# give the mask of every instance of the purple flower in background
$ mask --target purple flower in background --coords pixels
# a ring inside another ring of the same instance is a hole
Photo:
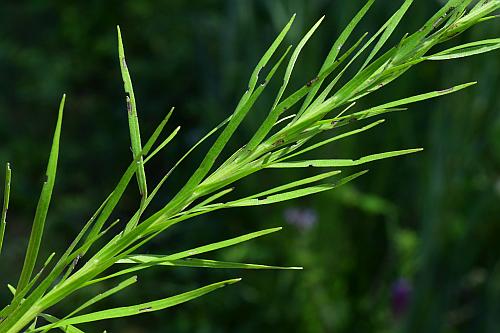
[[[317,213],[314,209],[310,208],[304,208],[292,207],[294,208],[289,208],[284,211],[284,218],[288,224],[293,225],[302,231],[306,231],[311,229],[317,222],[318,218]]]
[[[412,291],[412,287],[409,281],[403,278],[401,278],[394,282],[391,289],[391,298],[392,312],[395,318],[401,318],[407,311],[409,307],[411,299]]]

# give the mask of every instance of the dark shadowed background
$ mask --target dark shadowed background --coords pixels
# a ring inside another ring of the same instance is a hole
[[[404,148],[425,147],[424,153],[369,164],[370,173],[340,189],[279,205],[225,211],[189,221],[171,229],[141,251],[164,254],[268,227],[286,226],[281,233],[212,254],[213,259],[304,266],[304,271],[246,271],[156,268],[140,274],[139,284],[99,305],[95,309],[132,304],[160,298],[226,278],[243,277],[244,281],[192,302],[160,312],[84,326],[85,332],[177,332],[181,333],[244,332],[500,332],[500,98],[500,55],[496,52],[450,62],[423,63],[360,104],[368,105],[477,80],[476,86],[436,100],[412,105],[410,110],[388,115],[388,121],[377,129],[318,151],[316,157],[356,158],[366,154]],[[258,59],[293,12],[299,16],[287,42],[294,43],[324,13],[326,20],[304,51],[295,69],[294,83],[297,87],[315,75],[336,36],[365,1],[312,0],[80,1],[0,1],[0,161],[13,164],[13,180],[5,246],[0,263],[0,299],[2,307],[8,301],[7,283],[16,283],[44,173],[59,100],[63,92],[68,93],[63,130],[60,167],[44,240],[43,259],[52,251],[61,253],[100,202],[105,198],[131,160],[126,111],[117,55],[116,24],[121,26],[135,90],[143,136],[147,138],[171,106],[177,106],[169,127],[182,126],[181,134],[147,169],[149,182],[156,182],[194,142],[232,112]],[[310,174],[311,170],[264,172],[236,184],[238,194],[262,190]],[[439,1],[423,0],[415,2],[392,41],[414,30],[439,8]],[[208,146],[204,146],[177,171],[157,200],[156,208],[161,207],[185,181]],[[379,0],[356,33],[376,32],[401,2]],[[267,111],[274,96],[270,90],[234,138],[233,149],[245,143]],[[479,25],[460,37],[463,42],[500,36],[500,25],[494,20]],[[86,289],[52,312],[59,316],[112,283]],[[136,208],[140,198],[132,185],[116,216],[126,220]]]

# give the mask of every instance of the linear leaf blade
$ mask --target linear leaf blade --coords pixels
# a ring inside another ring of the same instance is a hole
[[[500,48],[500,37],[495,39],[490,39],[473,42],[461,45],[451,48],[430,56],[426,59],[433,60],[445,60],[461,58],[484,53],[492,51]]]
[[[284,75],[283,83],[280,88],[270,112],[264,121],[250,141],[247,146],[247,150],[251,150],[262,141],[276,123],[280,114],[282,109],[277,107],[287,87],[296,62],[302,50],[324,19],[323,15],[303,37],[293,52]]]
[[[245,200],[240,200],[232,202],[225,204],[225,206],[230,207],[261,206],[259,205],[273,204],[294,199],[303,197],[314,194],[319,193],[333,189],[338,187],[366,173],[367,170],[342,178],[339,182],[333,183],[324,184],[313,186],[303,188],[286,192],[275,194],[262,198],[257,198]]]
[[[60,326],[59,328],[62,332],[69,333],[86,333],[81,330],[71,325]],[[61,319],[58,318],[49,314],[48,314],[43,313],[39,315],[46,320],[51,323],[55,323],[61,320]],[[33,331],[29,331],[28,333],[31,332]]]
[[[60,103],[57,122],[53,138],[52,146],[49,157],[46,174],[46,180],[43,185],[42,189],[36,210],[27,250],[20,278],[17,286],[17,290],[23,290],[27,285],[33,272],[40,247],[47,215],[55,182],[59,152],[59,147],[64,107],[66,95],[63,95]]]
[[[322,146],[338,140],[344,138],[366,131],[385,122],[386,121],[382,119],[357,129],[343,133],[320,142],[307,147],[283,158],[282,160],[297,156],[307,152],[318,148]]]
[[[219,282],[174,296],[166,298],[148,302],[135,305],[115,308],[91,313],[73,317],[51,324],[54,327],[58,327],[102,320],[115,318],[119,318],[136,315],[144,313],[162,310],[200,297],[215,290],[240,281],[241,279],[237,278]],[[46,327],[36,328],[36,332],[42,330]]]
[[[143,155],[148,155],[150,150],[163,130],[163,129],[169,120],[175,108],[173,107],[172,107],[165,117],[160,123],[157,127],[148,141],[144,147],[143,151]]]
[[[278,163],[273,165],[269,166],[269,168],[295,168],[318,167],[344,167],[355,166],[378,160],[399,156],[413,153],[418,152],[423,150],[421,147],[416,149],[410,149],[387,152],[370,155],[360,158],[356,160],[348,159],[330,159],[314,160],[310,160],[287,162]]]
[[[335,170],[310,177],[309,177],[283,185],[262,192],[240,199],[232,202],[243,202],[248,200],[252,200],[252,199],[265,197],[273,194],[285,191],[289,189],[305,185],[338,175],[342,171]]]
[[[226,145],[261,94],[277,71],[289,49],[289,47],[285,52],[285,53],[269,72],[263,84],[260,84],[250,96],[242,102],[239,103],[236,109],[230,118],[227,125],[208,151],[199,166],[186,183],[170,202],[161,210],[157,214],[162,214],[170,209],[174,209],[186,198],[192,197],[194,188],[198,185],[209,172]]]
[[[156,257],[164,260],[174,260],[181,259],[200,254],[213,251],[232,246],[260,237],[282,230],[281,226],[276,228],[272,228],[250,233],[240,236],[222,241],[198,247],[166,256],[162,256]],[[145,263],[148,262],[154,261],[154,257],[150,256],[136,255],[132,255],[123,260],[131,259],[134,260],[143,260]]]
[[[251,264],[235,262],[228,262],[222,261],[193,258],[180,259],[176,260],[171,260],[157,261],[157,258],[153,257],[152,259],[155,260],[156,265],[167,266],[191,267],[202,268],[229,269],[267,269],[290,270],[298,270],[303,268],[301,267],[291,267],[273,266],[257,264]],[[132,260],[118,262],[121,263],[131,263],[134,261]],[[138,263],[144,263],[142,262],[135,262]]]
[[[87,285],[89,285],[112,278],[137,271],[149,268],[156,265],[156,263],[168,260],[170,261],[182,259],[196,255],[213,251],[232,246],[260,237],[282,230],[281,226],[276,228],[272,228],[250,233],[240,236],[191,249],[168,255],[150,255],[138,254],[128,255],[122,259],[118,260],[117,263],[139,263],[139,264],[106,276],[98,278],[88,282]]]
[[[114,287],[108,290],[93,297],[81,305],[64,318],[63,320],[73,316],[77,313],[94,304],[120,291],[137,282],[137,276],[133,276],[121,282]]]
[[[141,155],[142,147],[139,124],[138,118],[136,101],[131,79],[126,61],[120,27],[117,25],[118,47],[120,67],[126,95],[127,110],[130,134],[132,153],[133,151],[133,158],[136,159],[140,156],[138,163],[137,174],[138,185],[141,194],[144,198],[147,197],[147,185],[143,159]]]
[[[146,163],[160,151],[176,136],[179,131],[181,127],[179,126],[172,131],[172,133],[152,152],[144,161],[144,163]]]
[[[364,69],[369,62],[373,59],[387,41],[394,31],[403,17],[410,7],[414,0],[406,0],[400,8],[387,22],[384,26],[384,31],[379,40],[372,50],[369,55],[366,59],[360,70]]]
[[[342,32],[333,45],[319,72],[321,73],[329,67],[333,65],[341,49],[348,39],[356,27],[374,3],[374,0],[369,0],[358,12]],[[308,95],[305,100],[298,114],[299,117],[310,104],[313,100],[321,86],[323,79],[309,91]]]
[[[3,196],[4,194],[2,213],[1,212],[0,223],[0,254],[1,254],[4,237],[5,233],[6,223],[7,211],[8,211],[10,195],[11,179],[11,171],[10,164],[6,163],[5,183],[4,187],[4,191]]]
[[[253,72],[250,79],[249,84],[249,93],[251,94],[257,83],[259,75],[261,71],[267,64],[287,34],[291,27],[295,19],[296,15],[294,14],[265,53],[258,63]]]
[[[421,101],[426,100],[456,92],[463,89],[467,88],[473,85],[477,84],[477,82],[471,82],[452,87],[447,89],[420,94],[390,102],[373,108],[371,109],[389,109],[400,106]]]

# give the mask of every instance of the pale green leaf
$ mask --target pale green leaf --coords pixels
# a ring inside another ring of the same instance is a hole
[[[280,160],[280,161],[294,157],[310,151],[318,148],[322,146],[338,140],[344,138],[366,131],[370,129],[383,123],[386,120],[382,119],[357,129],[344,133],[340,134],[307,147],[292,154],[288,155]],[[334,126],[331,122],[330,125]]]
[[[60,327],[64,326],[115,318],[121,318],[149,312],[158,311],[195,299],[215,290],[240,281],[242,279],[232,279],[212,284],[187,292],[174,296],[166,298],[130,306],[127,306],[104,310],[82,315],[62,320],[51,324],[52,327]],[[45,329],[46,327],[36,328],[35,332]]]
[[[174,129],[174,130],[156,149],[144,160],[144,164],[145,163],[151,159],[153,157],[160,151],[176,136],[179,131],[181,127],[179,126]]]
[[[254,200],[252,199],[267,197],[273,194],[285,191],[289,189],[309,184],[315,182],[338,175],[341,171],[336,170],[309,177],[283,185],[249,196],[232,202],[227,204],[233,205],[239,202],[248,202],[248,200]]]
[[[374,0],[368,0],[366,3],[353,18],[339,36],[334,43],[331,48],[319,72],[321,73],[334,64],[341,49],[363,17],[364,17],[374,2]],[[321,86],[324,79],[320,79],[317,84],[310,90],[298,114],[300,116],[310,104],[313,100]]]
[[[4,237],[6,225],[6,221],[7,213],[9,205],[10,192],[11,180],[11,171],[10,164],[6,163],[5,183],[3,197],[4,197],[3,202],[3,206],[1,215],[0,220],[0,254],[1,254]]]
[[[141,153],[143,149],[142,148],[136,101],[131,79],[126,61],[120,28],[121,27],[117,26],[118,43],[118,47],[120,67],[126,95],[127,110],[132,151],[134,159],[138,159],[137,178],[140,192],[143,198],[147,197],[147,184],[143,161]]]
[[[288,84],[293,70],[297,60],[302,50],[324,19],[324,15],[305,35],[301,40],[293,52],[288,64],[284,77],[282,86],[280,88],[273,105],[268,115],[248,144],[246,149],[251,150],[263,140],[275,124],[283,110],[282,108],[278,108],[279,103]]]
[[[60,326],[59,328],[62,332],[69,333],[86,333],[81,330],[71,325]],[[62,320],[54,316],[44,313],[43,313],[39,315],[46,320],[51,323],[55,323]]]
[[[143,149],[143,154],[144,156],[148,155],[150,150],[157,139],[162,132],[164,128],[171,116],[175,108],[173,107],[172,107],[165,117],[160,123],[155,130]]]
[[[360,158],[356,160],[348,159],[333,159],[311,160],[298,161],[288,162],[284,162],[271,165],[269,168],[295,168],[318,167],[344,167],[355,166],[378,160],[409,154],[424,150],[421,148],[416,149],[411,149],[387,152],[370,155]]]
[[[313,186],[276,194],[269,195],[261,198],[256,198],[244,200],[239,200],[231,202],[224,204],[224,206],[229,207],[234,207],[257,206],[276,203],[290,200],[330,190],[340,186],[366,173],[366,170],[350,176],[342,178],[342,179],[335,183],[324,184]]]
[[[267,269],[290,270],[298,270],[303,268],[301,267],[291,267],[273,266],[257,264],[252,264],[232,262],[227,262],[194,258],[181,259],[177,260],[160,260],[156,257],[152,257],[152,258],[156,265],[165,266],[192,267],[199,268],[233,269]],[[119,262],[120,263],[145,263],[143,259],[141,260],[126,259]]]
[[[59,151],[59,145],[61,132],[63,113],[66,95],[63,95],[59,108],[57,124],[55,130],[46,173],[46,180],[43,185],[42,189],[36,210],[27,250],[25,257],[23,266],[19,281],[17,286],[17,290],[23,290],[29,282],[36,263],[42,239],[46,219],[50,203],[55,182]]]
[[[117,263],[127,263],[142,262],[141,264],[125,269],[107,276],[98,278],[87,283],[88,285],[122,275],[148,268],[156,265],[157,262],[177,260],[213,251],[232,246],[260,237],[276,232],[281,230],[283,228],[280,227],[276,228],[272,228],[254,232],[233,238],[183,251],[168,255],[143,255],[141,254],[129,255],[117,261]]]
[[[500,38],[495,39],[490,39],[473,42],[457,46],[427,57],[427,59],[432,60],[446,60],[466,57],[483,53],[498,49],[500,48]]]
[[[393,101],[371,108],[373,110],[387,109],[391,109],[396,107],[426,100],[445,95],[456,92],[476,84],[478,82],[471,82],[452,87],[447,89],[421,94],[401,99]]]
[[[379,40],[365,60],[363,65],[362,65],[360,70],[364,69],[369,62],[373,59],[387,41],[394,31],[403,17],[410,7],[414,0],[405,0],[405,1],[398,11],[396,11],[390,19],[386,22],[382,28],[384,31]]]
[[[69,314],[62,319],[63,320],[71,317],[92,305],[118,292],[137,282],[137,276],[133,276],[121,282],[116,286],[108,290],[93,297],[81,305]]]

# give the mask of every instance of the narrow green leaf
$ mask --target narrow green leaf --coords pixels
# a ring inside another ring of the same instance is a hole
[[[473,42],[457,46],[427,57],[427,59],[432,60],[446,60],[466,57],[483,53],[498,49],[500,48],[500,38],[495,39],[490,39]]]
[[[136,159],[139,157],[137,172],[137,179],[140,192],[143,198],[147,197],[147,184],[143,160],[141,155],[142,147],[139,124],[137,110],[136,101],[131,79],[125,57],[124,49],[121,34],[120,27],[117,25],[118,47],[120,67],[126,95],[127,110],[130,134],[132,153],[133,151],[133,158]]]
[[[388,23],[387,23],[373,35],[357,52],[342,70],[322,93],[307,110],[309,110],[308,115],[304,115],[304,118],[309,121],[302,121],[302,127],[307,127],[311,120],[314,121],[335,108],[344,104],[344,102],[352,102],[353,100],[346,97],[353,93],[353,91],[362,87],[363,83],[368,81],[369,77],[373,74],[389,61],[391,54],[389,52],[380,57],[366,68],[360,71],[332,97],[322,104],[327,95],[346,71],[363,52],[377,39],[379,35],[383,33]],[[305,111],[297,114],[301,117]],[[295,121],[299,120],[299,117],[296,117]]]
[[[294,157],[310,151],[318,148],[322,146],[338,140],[344,138],[363,132],[368,130],[383,123],[386,120],[382,119],[357,129],[344,133],[338,135],[307,147],[292,154],[288,155],[280,160],[280,161]]]
[[[42,267],[39,271],[23,289],[18,289],[12,302],[13,307],[17,306],[22,300],[24,297],[31,289],[36,283],[40,277],[55,255],[55,253],[51,253],[47,259],[44,263]]]
[[[368,41],[364,45],[350,60],[334,78],[315,100],[312,103],[308,101],[308,108],[312,110],[322,103],[330,93],[337,83],[342,77],[347,70],[362,53],[367,46],[372,42]],[[334,65],[343,63],[358,47],[362,42],[368,34],[366,33],[361,36],[353,46],[334,63]],[[299,119],[297,116],[295,120]]]
[[[51,325],[54,327],[60,327],[64,326],[115,318],[120,318],[150,312],[162,310],[191,300],[202,296],[215,290],[240,281],[242,279],[232,279],[212,284],[187,292],[174,296],[158,300],[135,305],[115,308],[82,315],[62,320]],[[45,329],[45,327],[35,329],[38,331]]]
[[[421,45],[424,38],[429,35],[432,31],[438,28],[441,24],[445,23],[446,18],[450,17],[447,13],[453,12],[454,10],[458,10],[457,7],[462,3],[466,2],[470,2],[470,0],[450,0],[438,11],[415,33],[407,37],[404,42],[400,46],[399,51],[395,58],[394,57],[394,62],[399,63],[403,59],[405,59],[413,53],[419,48],[419,45]]]
[[[490,16],[484,17],[479,20],[479,22],[483,22],[488,21],[494,19],[500,18],[500,15],[492,15]]]
[[[367,34],[365,34],[359,38],[357,42],[350,48],[336,61],[319,74],[318,79],[310,82],[301,87],[301,88],[289,96],[284,100],[276,107],[278,110],[282,110],[281,113],[289,109],[295,105],[299,101],[322,82],[336,69],[354,52],[361,43]],[[333,81],[338,80],[338,75]],[[294,116],[297,118],[298,114]],[[344,69],[342,72],[346,71]]]
[[[22,305],[28,307],[38,300],[59,276],[63,272],[64,268],[82,252],[82,248],[73,253],[74,249],[86,233],[109,199],[109,195],[108,197],[97,210],[84,226],[73,241],[60,258],[55,266],[45,279],[37,287],[30,295],[26,301],[24,301]],[[13,307],[6,307],[0,314],[0,316],[5,317],[12,311]]]
[[[46,180],[43,186],[36,210],[33,225],[23,266],[19,281],[17,286],[17,290],[24,290],[30,279],[35,266],[43,234],[45,223],[55,181],[58,160],[59,150],[59,144],[62,124],[63,112],[66,95],[63,95],[60,105],[56,127],[54,134],[52,146],[49,157],[46,175]]]
[[[390,19],[386,23],[382,28],[384,31],[379,40],[365,60],[363,64],[360,69],[360,71],[366,67],[366,66],[376,55],[387,41],[392,34],[407,11],[413,2],[415,0],[405,0],[405,1],[398,11],[396,11]]]
[[[137,161],[138,163],[140,156],[131,163],[122,176],[115,188],[106,201],[100,212],[96,221],[86,238],[85,245],[82,251],[82,255],[86,253],[92,244],[97,238],[103,226],[106,222],[120,200],[138,166]],[[153,147],[169,119],[174,109],[173,107],[168,114],[158,126],[152,135],[146,143],[143,150],[142,155],[147,154],[152,147]],[[170,171],[171,172],[179,165],[200,142],[201,140],[183,156]],[[151,195],[144,201],[143,205],[145,209],[160,187],[158,185]],[[224,120],[222,123],[203,138],[203,141],[205,139],[223,125],[225,122]],[[165,181],[168,176],[161,181]]]
[[[59,328],[62,332],[69,333],[86,333],[81,330],[71,325],[60,326]],[[47,314],[43,313],[39,315],[46,320],[51,323],[55,323],[62,320],[54,316]]]
[[[253,195],[236,200],[226,203],[218,203],[210,205],[198,205],[189,210],[185,214],[192,214],[193,212],[200,211],[209,212],[215,209],[225,208],[229,207],[233,207],[236,203],[241,202],[245,202],[251,199],[258,198],[266,197],[272,194],[284,191],[292,188],[297,187],[322,180],[333,176],[342,172],[335,169],[335,171],[328,172],[298,180],[293,182],[270,189]],[[179,216],[185,215],[183,214],[179,214]]]
[[[276,123],[282,111],[277,107],[289,82],[293,70],[297,60],[302,50],[324,19],[323,15],[306,34],[301,40],[293,52],[288,64],[284,77],[282,86],[280,88],[270,112],[264,121],[250,141],[247,146],[247,150],[251,150],[262,141]]]
[[[148,155],[150,150],[163,130],[165,126],[170,118],[175,108],[173,107],[172,107],[166,116],[160,123],[155,130],[143,149],[143,154],[144,156]]]
[[[173,132],[156,148],[144,161],[144,163],[146,163],[160,151],[176,136],[179,131],[181,127],[179,126],[176,128],[175,128]]]
[[[369,0],[359,11],[349,23],[334,43],[328,55],[319,72],[323,72],[329,67],[333,65],[341,49],[348,39],[361,20],[365,15],[373,4],[375,0]],[[313,100],[321,86],[323,80],[319,80],[318,84],[313,87],[308,94],[298,114],[299,117],[310,104]]]
[[[355,101],[349,98],[355,91],[360,89],[366,81],[368,83],[370,76],[384,66],[391,59],[391,53],[389,52],[380,57],[366,68],[358,73],[346,84],[331,97],[323,103],[325,99],[338,81],[359,56],[371,45],[384,30],[380,29],[362,46],[334,79],[314,102],[307,109],[307,114],[301,113],[294,119],[293,125],[295,131],[300,131],[306,128],[312,123],[319,119],[332,110],[349,102]],[[360,40],[364,38],[363,36]]]
[[[258,78],[261,71],[267,64],[276,51],[279,46],[280,45],[290,29],[295,19],[296,15],[294,14],[289,21],[285,26],[269,48],[265,53],[258,63],[253,72],[250,79],[249,84],[249,88],[248,90],[251,95],[258,81]]]
[[[80,252],[74,253],[72,252],[78,244],[95,221],[106,205],[109,200],[111,196],[110,194],[102,203],[99,207],[94,213],[91,217],[81,229],[77,236],[75,238],[65,252],[61,257],[56,265],[56,266],[61,265],[65,265],[69,264],[68,257],[70,261],[75,260],[76,256],[80,255]]]
[[[209,197],[201,202],[195,206],[194,206],[192,210],[196,210],[198,208],[202,208],[202,209],[207,205],[218,199],[223,196],[233,191],[234,189],[235,188],[230,188],[218,192]]]
[[[315,32],[324,19],[324,16],[318,20],[310,30],[306,33],[297,46],[292,54],[291,58],[286,69],[282,86],[281,86],[276,99],[274,103],[273,108],[279,103],[284,92],[288,84],[293,70],[295,66],[297,60],[302,50],[306,44]]]
[[[10,194],[11,178],[11,171],[10,164],[6,163],[5,183],[3,197],[4,195],[2,214],[0,218],[0,254],[1,254],[4,237],[6,225],[6,218],[9,205]]]
[[[289,267],[273,266],[257,264],[252,264],[232,262],[227,262],[194,258],[186,258],[188,259],[170,260],[160,261],[154,260],[156,265],[165,266],[191,267],[202,268],[229,269],[267,269],[290,270],[299,270],[303,267]],[[142,263],[144,262],[139,262],[128,259],[118,263]]]
[[[330,190],[340,186],[362,175],[367,172],[366,170],[359,173],[346,177],[342,178],[339,182],[330,184],[323,184],[299,189],[277,194],[270,195],[262,198],[258,198],[245,200],[240,200],[232,202],[229,202],[224,205],[227,207],[236,207],[257,206],[276,203],[290,200]]]
[[[336,170],[309,177],[283,185],[252,195],[232,202],[233,203],[239,202],[243,202],[257,198],[262,198],[280,192],[285,191],[289,189],[301,186],[322,180],[337,175],[341,173],[341,171]]]
[[[137,157],[129,166],[120,179],[115,188],[108,198],[95,224],[86,239],[87,246],[82,253],[86,252],[92,243],[91,240],[95,240],[103,226],[115,208],[129,183],[138,166],[137,163],[141,157]],[[173,112],[174,108],[173,107],[167,115],[157,127],[152,135],[146,143],[142,152],[142,155],[147,155],[156,142]],[[170,172],[184,160],[194,148],[224,124],[228,120],[225,120],[208,134],[194,146],[182,157],[170,171]],[[145,209],[160,187],[158,185],[151,195],[144,201],[143,205]],[[165,181],[168,175],[161,181]]]
[[[177,260],[213,251],[232,246],[260,237],[276,232],[281,230],[283,228],[279,227],[254,232],[233,238],[183,251],[169,255],[145,255],[139,254],[133,255],[129,255],[117,261],[117,263],[135,263],[140,262],[141,264],[122,270],[112,274],[89,281],[86,285],[89,285],[119,276],[155,266],[157,262]]]
[[[344,167],[360,165],[366,163],[374,161],[393,157],[417,152],[424,150],[421,148],[416,149],[411,149],[395,151],[380,153],[366,156],[356,160],[348,159],[333,159],[313,160],[309,160],[288,162],[284,162],[271,165],[269,168],[294,168],[317,167]]]
[[[118,292],[137,282],[137,276],[133,276],[121,282],[114,287],[108,290],[93,297],[81,305],[76,309],[62,319],[63,320],[72,317],[77,313],[78,313],[92,305]]]
[[[73,326],[69,325],[68,326],[59,328],[62,331],[68,333],[86,333],[82,331]],[[38,315],[50,322],[54,322],[59,320],[61,320],[51,315],[44,313],[42,313]],[[16,290],[12,285],[8,284],[7,286],[11,293],[14,295],[16,294]],[[35,327],[31,326],[26,332],[27,333],[34,332]]]
[[[86,253],[92,244],[93,243],[89,240],[93,240],[99,233],[120,200],[131,179],[136,172],[138,164],[137,163],[138,159],[135,159],[129,166],[124,173],[120,179],[117,185],[111,194],[109,199],[103,208],[92,228],[88,234],[85,242],[87,245],[82,254]]]
[[[408,104],[430,99],[441,96],[456,92],[471,86],[477,84],[477,82],[471,82],[452,87],[447,89],[421,94],[405,98],[397,100],[381,105],[371,108],[374,110],[385,109],[389,109]]]
[[[161,179],[146,200],[141,210],[143,210],[147,207],[170,176],[176,169],[195,149],[216,132],[226,124],[229,122],[231,117],[228,117],[199,140],[189,149]],[[138,222],[138,218],[141,216],[139,212],[136,218],[134,215],[133,219],[137,220],[137,221],[129,221],[130,225],[135,224]]]
[[[351,114],[333,118],[329,119],[325,119],[317,122],[322,130],[329,130],[333,128],[338,128],[343,126],[348,125],[356,121],[366,119],[387,113],[392,112],[405,111],[409,108],[395,108],[383,109],[370,108],[370,109],[359,111]]]
[[[35,276],[27,285],[27,286],[22,289],[17,289],[9,284],[7,285],[9,289],[14,295],[13,299],[10,305],[2,310],[2,311],[9,309],[6,313],[2,313],[2,316],[7,315],[9,311],[15,309],[25,300],[24,298],[32,288],[45,270],[48,265],[51,261],[55,254],[56,253],[52,253],[48,258],[43,265],[41,269]]]
[[[238,244],[260,237],[279,231],[283,228],[277,227],[254,232],[233,238],[226,240],[198,247],[166,256],[160,257],[163,260],[174,260],[181,259],[193,256],[204,253],[213,251],[232,246]],[[133,255],[126,258],[129,259],[140,260],[146,258],[141,255]],[[148,258],[145,260],[154,261],[151,256],[145,256]]]
[[[284,55],[270,71],[262,84],[260,84],[244,103],[238,105],[235,111],[232,115],[227,125],[211,147],[198,167],[182,188],[168,204],[154,216],[161,216],[167,211],[172,210],[176,210],[178,205],[184,205],[183,201],[189,198],[195,199],[197,198],[193,196],[195,187],[198,185],[209,172],[222,151],[245,117],[275,74],[284,58]],[[289,49],[284,53],[286,54]]]
[[[175,164],[162,178],[144,202],[141,202],[141,207],[129,221],[126,226],[125,233],[127,233],[137,225],[142,214],[149,205],[165,182],[177,167],[202,143],[227,123],[230,119],[230,117],[223,121],[193,145]],[[155,132],[144,148],[145,154],[152,147],[153,143],[158,137],[160,133],[171,114],[174,109],[173,107],[164,121],[160,124]],[[145,164],[158,152],[162,149],[173,139],[180,129],[180,125],[167,137],[159,147],[144,160]]]
[[[205,157],[198,168],[183,187],[171,201],[168,206],[160,211],[162,213],[166,210],[179,204],[186,196],[190,196],[195,186],[199,184],[207,174],[226,145],[249,111],[271,79],[281,63],[282,57],[278,63],[272,68],[263,84],[260,84],[254,92],[260,71],[265,67],[285,37],[294,21],[296,15],[294,15],[272,44],[261,59],[254,70],[250,80],[248,89],[243,96],[238,104],[227,125],[223,131],[209,150]]]

